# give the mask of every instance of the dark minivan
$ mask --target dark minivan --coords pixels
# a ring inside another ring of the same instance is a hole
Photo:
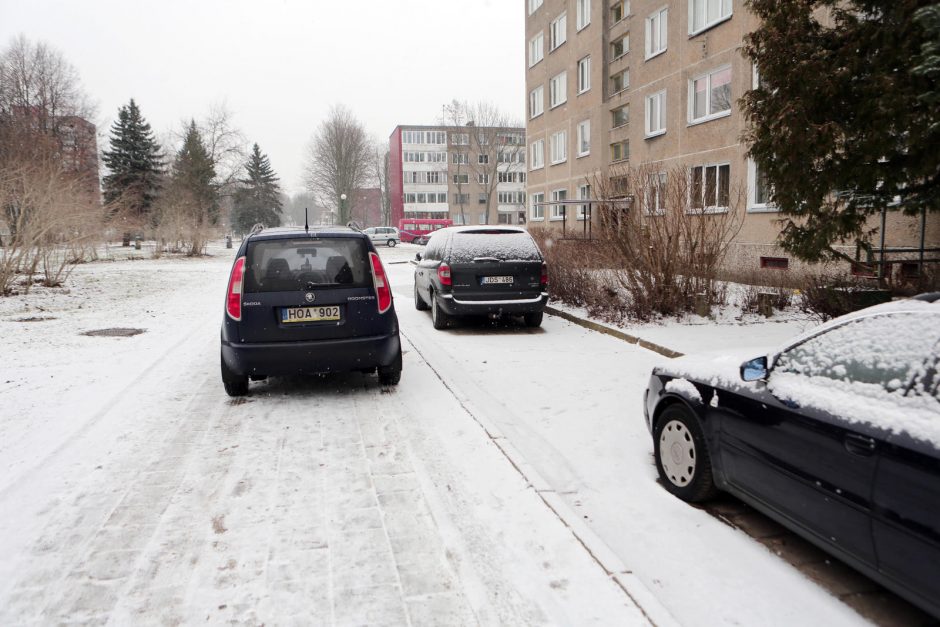
[[[454,316],[523,316],[527,326],[540,327],[547,299],[547,266],[536,243],[526,230],[514,227],[492,226],[466,226],[441,229],[431,236],[424,254],[416,255],[414,299],[416,308],[423,311],[430,308],[433,325],[436,329],[444,329]]]
[[[280,228],[250,234],[239,247],[229,280],[221,336],[221,375],[226,392],[233,397],[247,394],[249,379],[259,380],[271,375],[319,374],[351,371],[376,372],[383,385],[397,384],[400,379],[402,364],[398,322],[390,286],[383,265],[368,236],[353,229],[331,227],[314,229]]]

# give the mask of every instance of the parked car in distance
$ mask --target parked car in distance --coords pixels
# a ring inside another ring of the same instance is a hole
[[[381,384],[394,385],[400,381],[402,362],[398,321],[389,282],[380,258],[368,237],[361,232],[342,227],[320,227],[307,230],[294,227],[265,230],[250,234],[240,245],[229,279],[221,333],[221,372],[224,388],[231,397],[248,393],[249,381],[278,375],[317,374],[350,371],[377,372]]]
[[[363,230],[363,233],[367,234],[374,244],[383,244],[389,247],[393,247],[402,241],[398,229],[391,227],[371,227]]]
[[[544,309],[548,299],[548,284],[547,267],[542,255],[531,235],[522,228],[502,226],[465,226],[444,228],[431,235],[424,253],[416,255],[414,297],[417,310],[431,309],[432,323],[436,329],[444,329],[453,318],[464,316],[523,316],[526,326],[537,327],[541,325]]]
[[[421,245],[426,245],[431,235],[436,231],[453,225],[453,221],[447,218],[425,218],[421,219],[411,218],[404,218],[399,221],[399,229],[401,237],[401,241],[408,243],[413,243]]]
[[[940,294],[918,299],[882,304],[839,318],[810,331],[768,355],[681,358],[652,371],[643,409],[654,441],[654,459],[662,483],[669,492],[691,503],[709,498],[717,489],[729,492],[940,619],[940,333]]]

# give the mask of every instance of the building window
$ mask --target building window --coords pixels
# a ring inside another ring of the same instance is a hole
[[[768,257],[760,256],[760,268],[777,269],[784,270],[788,269],[789,259],[780,257]]]
[[[629,5],[629,1],[624,0],[620,0],[610,5],[610,21],[611,25],[617,24],[628,15],[630,10]]]
[[[567,131],[561,131],[551,135],[550,150],[550,158],[552,164],[557,164],[566,161],[567,157]]]
[[[553,108],[566,102],[567,98],[567,73],[565,70],[551,79],[549,84],[550,88],[550,108]]]
[[[555,220],[564,218],[565,214],[565,206],[563,203],[567,198],[567,190],[562,189],[552,191],[552,199],[553,203],[551,206],[551,219]]]
[[[615,61],[629,52],[629,33],[627,33],[622,36],[610,44],[611,48],[611,60]]]
[[[544,37],[543,32],[540,31],[529,43],[529,67],[533,66],[542,60],[544,56]]]
[[[541,84],[530,92],[529,101],[529,110],[530,118],[534,118],[542,114],[544,110],[544,88]]]
[[[591,60],[590,56],[586,56],[578,62],[578,93],[580,94],[589,90],[591,86],[591,78],[590,74],[591,66]]]
[[[612,124],[612,128],[618,128],[627,125],[629,122],[629,105],[624,105],[611,110]]]
[[[550,52],[556,49],[561,45],[565,43],[567,35],[566,28],[566,13],[564,13],[550,23]]]
[[[667,176],[666,172],[650,173],[643,199],[644,210],[647,215],[661,215],[665,213],[666,184]]]
[[[689,34],[693,34],[703,30],[730,17],[732,13],[732,0],[689,0]]]
[[[578,157],[582,157],[590,154],[590,120],[584,120],[577,125],[577,133]]]
[[[528,0],[528,12],[530,15],[536,11],[536,10],[542,6],[544,0]]]
[[[478,204],[486,204],[487,202],[487,195],[484,193],[479,193],[478,196]]]
[[[615,74],[610,77],[611,95],[613,95],[625,90],[629,87],[629,69],[625,69]]]
[[[766,175],[752,159],[748,159],[748,190],[749,188],[748,210],[754,212],[775,212],[777,209],[771,200],[771,189],[767,180]]]
[[[452,156],[453,158],[453,164],[458,165],[465,165],[469,164],[469,157],[468,153],[464,152],[454,152]]]
[[[544,193],[538,193],[530,195],[530,217],[534,220],[544,220],[544,214]]]
[[[629,160],[629,143],[628,139],[623,141],[614,143],[611,144],[611,161],[614,162]]]
[[[461,193],[457,194],[454,194],[454,203],[458,205],[463,205],[469,203],[469,194],[465,193]]]
[[[465,184],[469,183],[469,175],[465,173],[461,174],[453,174],[453,184]]]
[[[591,187],[589,184],[581,184],[578,188],[578,200],[586,200],[590,199]],[[577,205],[577,220],[584,220],[587,214],[587,204]]]
[[[530,169],[534,170],[544,167],[544,139],[539,139],[531,144],[530,151],[531,149],[530,162]]]
[[[646,20],[645,31],[646,36],[645,49],[646,60],[665,51],[667,47],[667,20],[668,8],[663,8],[649,16]]]
[[[469,133],[451,133],[451,140],[453,145],[469,145]]]
[[[648,96],[645,100],[645,137],[652,137],[660,135],[666,132],[666,122],[665,118],[666,102],[666,91],[664,90]]]
[[[701,76],[690,81],[690,122],[699,122],[729,115],[731,108],[731,67],[723,67],[708,74]]]
[[[718,211],[727,210],[729,205],[730,185],[730,164],[716,164],[692,167],[690,171],[690,204],[692,209],[700,211]]]
[[[478,214],[478,223],[482,225],[487,223],[487,214],[484,212]]]
[[[591,0],[576,0],[576,27],[579,32],[581,30],[590,24],[591,18],[590,12],[591,6]]]
[[[489,184],[489,174],[478,174],[478,183],[482,185],[486,185]]]
[[[489,155],[485,154],[482,154],[478,155],[478,164],[482,165],[490,163],[489,162]]]
[[[464,217],[463,213],[456,213],[451,216],[454,225],[465,225]]]

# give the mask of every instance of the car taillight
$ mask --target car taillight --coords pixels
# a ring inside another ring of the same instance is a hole
[[[543,261],[541,266],[541,270],[540,285],[541,289],[546,289],[548,285],[548,272],[547,263]]]
[[[451,272],[449,265],[445,263],[441,263],[438,269],[437,273],[440,281],[442,285],[450,286],[452,285]]]
[[[392,301],[392,295],[386,273],[378,255],[375,253],[369,253],[378,303],[378,309],[380,314],[385,313],[391,307]]]
[[[227,294],[227,302],[226,311],[229,317],[236,321],[240,321],[241,317],[241,299],[244,281],[244,273],[246,258],[241,256],[236,261],[231,273]]]

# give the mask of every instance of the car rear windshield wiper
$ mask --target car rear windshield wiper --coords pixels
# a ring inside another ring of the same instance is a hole
[[[501,260],[497,258],[493,257],[477,257],[473,259],[474,264],[475,263],[482,262],[500,262]]]

